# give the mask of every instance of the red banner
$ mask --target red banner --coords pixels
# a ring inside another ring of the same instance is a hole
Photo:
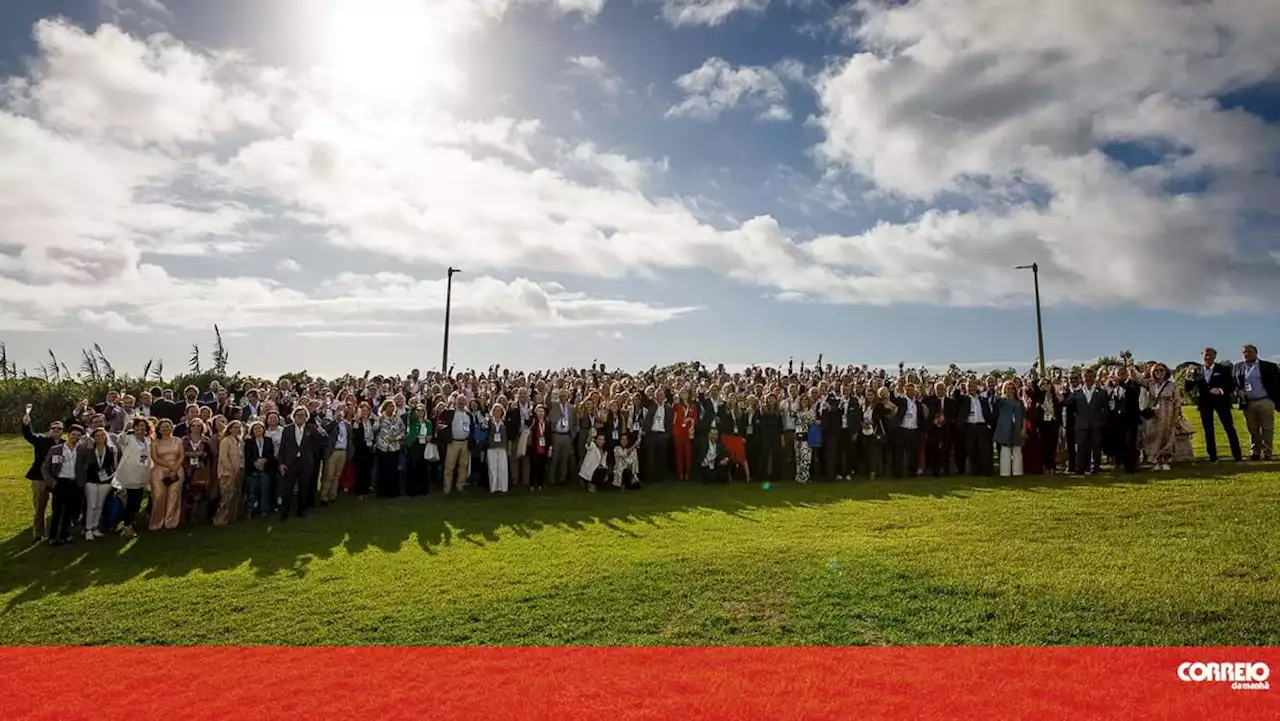
[[[999,719],[1260,719],[1280,717],[1280,694],[1271,689],[1270,669],[1280,668],[1280,648],[975,648],[953,647],[861,648],[559,648],[533,647],[427,648],[364,647],[360,648],[121,648],[0,648],[0,719],[131,719],[348,719],[531,719],[603,718],[612,719],[835,719],[970,718]]]

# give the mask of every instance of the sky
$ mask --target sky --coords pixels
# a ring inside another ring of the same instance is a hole
[[[1231,360],[1250,342],[1266,357],[1280,355],[1280,224],[1280,3],[1251,0],[1153,0],[1049,2],[1014,0],[252,0],[8,0],[0,5],[0,339],[17,365],[33,370],[53,352],[74,368],[81,350],[97,342],[119,371],[138,374],[150,359],[177,370],[221,328],[232,368],[255,374],[396,372],[440,366],[447,268],[454,266],[449,359],[459,367],[648,366],[686,360],[733,365],[815,359],[838,363],[1030,366],[1037,356],[1032,274],[1015,266],[1038,263],[1047,359],[1055,363],[1131,351],[1138,357],[1183,362],[1212,344]]]

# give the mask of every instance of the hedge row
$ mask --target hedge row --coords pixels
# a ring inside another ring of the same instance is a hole
[[[33,423],[38,428],[45,427],[53,420],[66,418],[80,399],[88,399],[91,404],[101,403],[110,390],[124,391],[135,396],[156,386],[174,388],[177,396],[186,385],[195,385],[203,390],[214,380],[230,388],[239,381],[239,376],[229,376],[212,372],[180,375],[161,383],[155,381],[123,377],[112,380],[81,381],[64,380],[50,383],[38,378],[24,378],[0,380],[0,433],[18,433],[21,429],[21,420],[26,404],[31,403]]]

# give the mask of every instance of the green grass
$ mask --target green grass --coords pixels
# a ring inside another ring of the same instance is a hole
[[[349,500],[299,521],[190,527],[125,543],[116,537],[58,548],[29,545],[29,487],[21,477],[31,453],[21,439],[0,440],[0,550],[0,644],[1278,644],[1280,640],[1280,491],[1275,465],[1198,464],[1169,474],[1075,478],[867,480],[836,484],[710,487],[669,482],[634,493],[587,494],[558,488],[538,497],[521,491],[503,499],[474,495],[357,504]]]

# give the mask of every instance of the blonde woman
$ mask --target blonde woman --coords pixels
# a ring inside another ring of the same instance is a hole
[[[491,409],[486,429],[489,444],[486,453],[487,468],[491,493],[507,493],[509,489],[509,481],[508,450],[507,446],[508,432],[506,425],[506,409],[500,404],[494,404]]]
[[[157,436],[151,445],[150,454],[151,465],[150,484],[151,494],[149,528],[152,531],[177,529],[181,521],[184,478],[184,456],[183,441],[173,436],[174,424],[169,418],[160,418],[156,428]]]
[[[220,500],[213,522],[215,526],[223,526],[238,519],[242,495],[244,458],[243,425],[240,421],[231,421],[227,426],[219,443],[217,469]]]
[[[997,421],[993,439],[999,450],[999,473],[1001,477],[1023,476],[1023,447],[1025,440],[1025,405],[1018,397],[1018,385],[1011,380],[1004,382],[1001,388],[1002,397],[997,401]]]

